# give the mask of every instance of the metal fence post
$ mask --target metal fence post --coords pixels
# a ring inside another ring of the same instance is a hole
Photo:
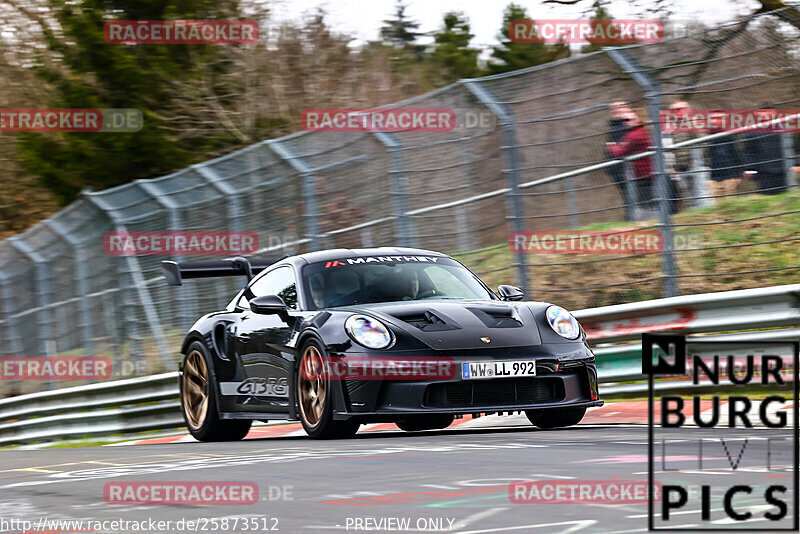
[[[1,339],[4,347],[8,347],[1,352],[10,355],[23,355],[24,352],[22,339],[17,326],[18,318],[14,316],[17,312],[13,306],[15,299],[11,298],[13,284],[11,279],[5,271],[0,270],[0,287],[2,287],[3,302],[2,303],[2,310],[4,318],[2,321],[6,335]]]
[[[190,167],[199,174],[222,195],[225,197],[227,204],[227,217],[230,231],[235,232],[242,231],[241,226],[240,219],[242,215],[241,202],[240,198],[236,189],[228,183],[222,180],[215,170],[203,164],[197,164]]]
[[[88,261],[81,242],[76,236],[72,234],[57,220],[51,218],[43,221],[48,228],[72,248],[74,256],[75,284],[76,295],[80,298],[78,304],[80,312],[80,327],[84,352],[89,355],[94,353],[91,316],[88,297],[89,291],[86,269]]]
[[[480,237],[476,240],[472,238],[470,223],[472,214],[467,205],[459,205],[455,207],[455,217],[456,221],[458,250],[463,251],[468,251],[479,248]],[[458,143],[459,154],[464,161],[470,160],[472,155],[467,147],[465,142]],[[478,182],[480,178],[475,171],[473,164],[470,164],[466,175],[473,183]]]
[[[4,338],[0,338],[5,348],[0,354],[22,355],[24,351],[22,341],[17,324],[18,318],[13,316],[17,313],[11,305],[16,301],[9,296],[12,295],[12,283],[11,279],[5,271],[0,270],[0,287],[2,287],[2,310],[4,318],[2,321],[6,335]]]
[[[415,246],[415,236],[412,226],[412,220],[407,214],[407,178],[404,172],[404,161],[401,150],[402,145],[394,136],[388,133],[376,132],[375,137],[387,148],[390,158],[390,166],[389,173],[392,177],[391,182],[396,220],[395,227],[398,243],[402,246]]]
[[[241,221],[243,214],[240,196],[235,188],[230,184],[222,179],[214,169],[204,164],[197,164],[190,166],[224,197],[226,202],[226,214],[228,225],[228,229],[232,232],[240,232],[244,230]],[[215,286],[219,302],[224,302],[230,298],[230,292],[227,283],[217,283]]]
[[[626,194],[625,202],[626,202],[625,212],[629,221],[636,221],[638,213],[638,192],[635,186],[635,181],[634,170],[631,162],[625,161],[622,165],[623,176],[624,180],[624,186]]]
[[[691,176],[691,196],[695,197],[692,203],[693,208],[714,206],[714,202],[710,195],[708,184],[710,177],[710,168],[705,165],[702,147],[695,146],[691,148],[692,162],[692,168],[689,173]]]
[[[155,184],[142,180],[135,180],[134,183],[149,196],[155,200],[158,204],[168,212],[170,231],[178,231],[184,227],[182,223],[181,216],[179,210],[180,206],[172,199],[160,192]],[[195,285],[187,284],[181,287],[182,298],[176,300],[178,312],[177,315],[181,328],[189,328],[195,320],[199,314],[195,311],[197,300]],[[180,259],[180,256],[173,254],[169,258],[177,263]]]
[[[469,232],[469,219],[462,204],[455,207],[455,217],[457,229],[458,245],[458,249],[463,252],[472,250],[471,242]]]
[[[0,270],[0,284],[2,299],[2,312],[3,318],[0,322],[1,327],[0,332],[5,332],[5,335],[0,335],[0,341],[5,350],[0,351],[0,365],[2,365],[2,361],[5,356],[20,355],[24,353],[21,337],[17,325],[19,318],[14,316],[16,312],[12,306],[16,299],[11,298],[12,290],[10,289],[13,285],[9,276],[4,271]],[[7,389],[0,391],[0,394],[7,396],[13,394],[18,394],[20,384],[20,380],[5,380]]]
[[[168,347],[159,316],[146,286],[145,280],[138,262],[134,256],[124,256],[123,260],[127,268],[145,314],[146,320],[161,354],[161,358],[167,369],[174,363],[171,358],[171,354]],[[118,232],[126,232],[124,225],[119,225],[114,229]]]
[[[134,256],[120,256],[120,264],[118,264],[118,271],[120,275],[127,274],[131,276],[131,282],[138,297],[143,310],[150,330],[158,347],[162,361],[168,369],[173,363],[161,322],[157,310],[146,286],[145,280],[138,262]],[[102,199],[91,193],[87,193],[83,195],[108,216],[112,223],[116,232],[123,233],[128,231],[117,215]],[[131,288],[127,287],[120,281],[120,290],[123,298],[131,293]],[[127,271],[122,270],[122,265],[127,266]]]
[[[793,133],[781,133],[781,135],[784,175],[785,179],[785,185],[788,189],[794,185],[800,185],[800,176],[795,175],[792,169],[796,165],[795,158]]]
[[[580,216],[577,212],[579,211],[575,181],[575,177],[570,177],[566,180],[567,188],[567,203],[570,214],[569,218],[570,222],[570,229],[577,229],[580,225]]]
[[[40,344],[40,355],[44,357],[50,357],[57,355],[57,347],[54,348],[55,342],[52,332],[49,305],[49,293],[50,271],[47,259],[42,256],[18,234],[7,239],[12,246],[29,259],[34,265],[34,294],[36,306],[37,328]],[[53,382],[49,380],[45,382],[46,389],[53,389]]]
[[[51,323],[48,312],[48,304],[47,293],[49,293],[49,281],[47,260],[37,252],[25,241],[19,236],[13,236],[7,239],[14,248],[29,259],[34,265],[34,282],[35,286],[34,293],[36,307],[37,327],[38,337],[41,344],[40,347],[40,355],[48,355],[50,347],[49,342],[51,339]]]
[[[663,248],[661,256],[662,260],[662,270],[665,277],[663,291],[665,297],[678,296],[678,291],[673,252],[674,240],[672,234],[670,210],[671,206],[669,182],[670,178],[666,169],[661,134],[661,98],[656,81],[644,74],[632,58],[623,50],[610,48],[605,51],[616,62],[625,73],[630,75],[637,84],[644,89],[647,102],[647,110],[653,129],[654,158],[656,170],[656,199],[662,233]]]
[[[320,250],[321,244],[318,217],[319,218],[316,195],[316,188],[314,170],[303,161],[300,157],[296,155],[287,147],[276,140],[270,140],[265,144],[269,147],[281,158],[296,170],[301,176],[303,188],[303,195],[305,202],[306,231],[311,241],[311,247],[313,251]]]
[[[460,83],[466,87],[476,99],[484,105],[497,117],[503,133],[503,144],[502,149],[505,153],[506,167],[503,171],[506,175],[509,192],[507,197],[509,213],[507,217],[510,221],[512,230],[516,232],[524,232],[524,207],[522,198],[519,191],[519,170],[516,131],[516,124],[513,113],[503,104],[499,102],[482,84],[475,80],[461,80]],[[524,293],[528,293],[528,285],[525,261],[519,258],[514,264],[517,269],[519,284]]]

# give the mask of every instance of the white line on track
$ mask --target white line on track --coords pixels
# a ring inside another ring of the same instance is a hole
[[[546,528],[572,525],[562,530],[555,529],[548,531],[554,534],[567,534],[579,531],[595,525],[598,522],[594,520],[580,520],[576,521],[572,521],[553,523],[537,524],[533,524],[485,529],[480,530],[464,531],[459,532],[458,534],[484,534],[489,533],[542,528]]]
[[[538,524],[531,524],[514,526],[510,526],[487,529],[464,531],[454,531],[454,534],[486,534],[490,533],[533,529],[548,528],[563,526],[567,528],[561,530],[557,529],[549,530],[547,534],[568,534],[580,531],[593,526],[598,522],[594,520],[579,520],[565,522]],[[303,528],[315,529],[336,530],[347,530],[347,526],[335,525],[337,526],[315,525],[310,525]],[[408,529],[404,532],[430,532],[430,529]],[[640,531],[630,531],[634,533]]]
[[[643,527],[636,529],[630,530],[616,531],[604,533],[605,534],[624,534],[641,533],[648,532],[647,527]],[[671,529],[679,530],[677,529],[685,530],[699,526],[696,524],[687,524],[685,525],[680,525],[672,526]]]
[[[465,528],[471,524],[496,514],[502,511],[508,510],[508,507],[494,507],[471,515],[456,523],[453,527],[454,530],[460,530]]]

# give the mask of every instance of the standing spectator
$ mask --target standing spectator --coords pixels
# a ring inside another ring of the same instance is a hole
[[[717,197],[735,194],[737,186],[741,183],[742,170],[742,160],[740,156],[735,137],[730,135],[710,140],[708,147],[708,156],[711,172],[709,187],[712,197]],[[710,116],[711,122],[719,121],[726,114],[721,111],[713,111]],[[724,132],[723,128],[714,127],[709,129],[709,134]]]
[[[672,213],[677,212],[680,199],[685,199],[692,196],[692,189],[690,181],[692,177],[690,171],[693,165],[691,146],[671,151],[671,187],[672,192],[670,196],[674,199]],[[692,112],[687,101],[677,101],[669,106],[670,113],[674,114],[679,120]],[[670,134],[670,146],[697,138],[699,134],[689,131],[675,131]]]
[[[645,110],[638,108],[626,114],[624,121],[628,130],[624,137],[617,143],[607,143],[608,150],[613,157],[623,157],[647,151],[652,145],[652,134],[647,124],[648,120]],[[654,208],[652,200],[653,175],[652,171],[653,167],[652,158],[648,156],[633,161],[634,177],[636,184],[637,201],[640,206],[646,209]]]
[[[619,143],[627,132],[626,118],[633,112],[626,102],[622,101],[616,101],[609,105],[611,117],[608,121],[607,139],[607,143]],[[608,172],[619,191],[625,205],[625,218],[628,222],[634,219],[631,214],[634,206],[634,199],[629,198],[627,186],[627,181],[631,179],[628,162],[608,167]],[[607,150],[607,157],[611,160],[614,156]]]
[[[745,175],[755,180],[758,185],[759,193],[771,195],[786,192],[788,181],[784,167],[782,142],[780,133],[767,131],[752,131],[744,134],[744,159]],[[761,108],[756,118],[760,124],[771,120],[775,117],[775,111],[766,106]]]
[[[692,168],[692,159],[691,148],[673,150],[674,158],[674,170],[678,173],[686,173]],[[679,119],[691,113],[691,109],[687,101],[678,101],[669,106],[671,113],[675,114]],[[673,144],[681,143],[693,139],[697,138],[697,133],[689,131],[676,131],[671,134]]]

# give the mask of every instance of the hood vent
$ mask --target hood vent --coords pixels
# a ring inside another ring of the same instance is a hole
[[[426,311],[422,312],[417,311],[406,313],[395,313],[391,315],[423,331],[429,332],[453,330],[462,328],[451,319],[443,315],[438,315],[431,311]]]
[[[471,307],[467,309],[471,312],[483,322],[488,328],[514,328],[524,326],[516,308],[511,307],[485,306],[483,307]]]

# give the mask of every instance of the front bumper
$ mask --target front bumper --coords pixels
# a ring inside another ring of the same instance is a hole
[[[565,369],[542,367],[543,373],[535,377],[500,378],[477,380],[462,380],[458,378],[446,380],[399,381],[343,381],[341,390],[342,400],[334,415],[337,420],[354,418],[375,421],[392,421],[403,415],[440,413],[453,414],[482,414],[575,407],[603,406],[597,390],[597,373],[593,363],[582,362]]]

